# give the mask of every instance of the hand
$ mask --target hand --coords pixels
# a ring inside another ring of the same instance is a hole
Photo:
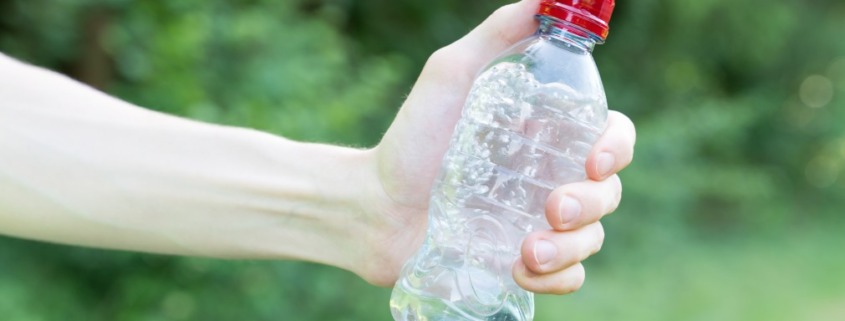
[[[371,151],[380,192],[370,203],[372,232],[367,235],[368,251],[363,254],[354,271],[372,283],[386,286],[394,284],[403,263],[420,247],[425,237],[429,194],[465,100],[477,72],[497,54],[535,31],[538,24],[532,19],[540,0],[526,0],[501,8],[465,37],[437,51],[431,56],[394,122],[379,145]],[[514,265],[514,278],[525,289],[541,293],[566,293],[577,289],[584,280],[584,271],[579,262],[599,250],[603,239],[603,231],[598,219],[616,208],[621,194],[621,185],[615,173],[628,165],[633,155],[634,131],[631,121],[621,114],[611,111],[606,131],[595,146],[587,162],[589,181],[559,187],[548,199],[546,213],[553,230],[536,232],[528,236],[523,245],[522,260]],[[562,222],[560,209],[569,204],[577,204],[578,209],[564,212],[570,220]]]
[[[514,265],[513,276],[518,285],[530,291],[540,293],[565,294],[573,292],[581,287],[585,278],[585,272],[581,262],[601,249],[604,239],[604,230],[599,220],[616,209],[621,199],[622,188],[620,179],[616,173],[626,167],[632,160],[636,133],[632,122],[621,113],[610,111],[606,129],[593,148],[586,162],[587,181],[565,185],[552,192],[547,201],[545,214],[552,230],[534,232],[524,239],[521,251],[522,259]]]

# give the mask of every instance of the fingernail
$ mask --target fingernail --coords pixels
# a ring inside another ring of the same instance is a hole
[[[559,204],[559,212],[560,220],[561,224],[566,224],[574,221],[580,216],[581,210],[581,205],[579,201],[569,196],[564,196],[561,200]]]
[[[556,257],[558,253],[556,246],[550,242],[546,240],[538,240],[534,246],[534,255],[537,262],[540,265],[546,264]]]
[[[603,177],[609,176],[614,168],[615,158],[612,154],[605,152],[600,153],[597,158],[596,169],[597,173]]]

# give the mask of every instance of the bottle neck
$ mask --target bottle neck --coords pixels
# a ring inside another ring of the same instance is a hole
[[[560,20],[553,17],[538,14],[537,18],[540,24],[537,33],[541,37],[546,37],[556,44],[569,49],[575,49],[584,51],[588,53],[592,52],[596,44],[603,43],[602,39],[590,32],[569,22]]]

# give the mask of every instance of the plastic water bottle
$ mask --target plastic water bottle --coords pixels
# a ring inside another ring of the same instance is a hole
[[[607,107],[603,86],[591,53],[594,46],[604,42],[608,32],[608,24],[615,0],[547,0],[542,2],[537,16],[540,26],[536,33],[509,49],[481,71],[470,92],[443,162],[441,172],[432,190],[427,238],[422,248],[406,263],[394,288],[390,304],[392,315],[396,321],[452,321],[456,320],[519,321],[532,320],[534,315],[533,294],[520,288],[512,278],[512,266],[519,257],[521,244],[525,236],[532,231],[550,228],[545,217],[545,202],[552,190],[563,184],[585,180],[585,158],[605,126]]]

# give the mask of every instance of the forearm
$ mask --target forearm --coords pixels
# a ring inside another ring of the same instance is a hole
[[[251,130],[205,124],[145,110],[107,96],[54,73],[17,63],[0,56],[0,233],[22,237],[70,244],[165,253],[225,257],[264,258],[296,258],[346,267],[349,254],[336,244],[365,229],[362,201],[371,181],[367,152],[337,147],[299,143]]]

